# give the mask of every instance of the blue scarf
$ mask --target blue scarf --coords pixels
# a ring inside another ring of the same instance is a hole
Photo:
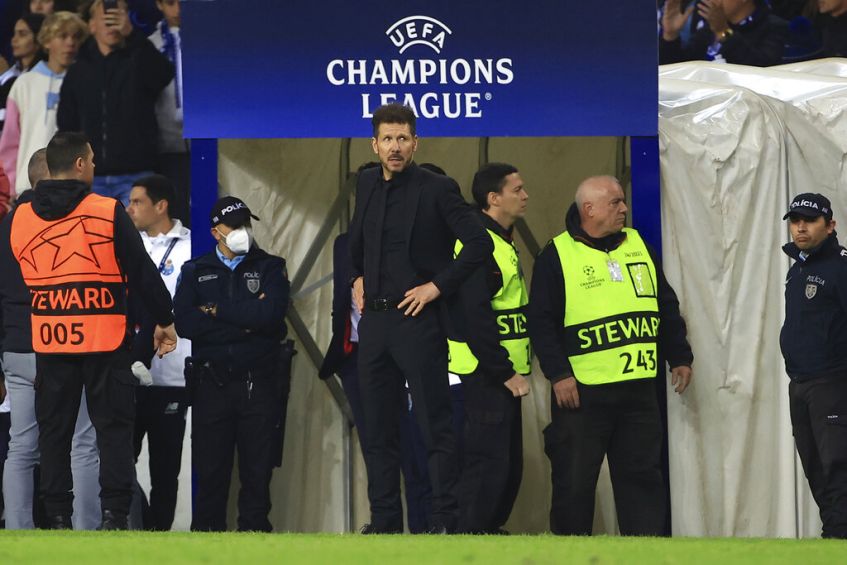
[[[161,25],[161,30],[163,41],[163,45],[161,51],[176,67],[177,63],[177,51],[176,40],[174,34],[171,32],[166,20],[162,20]],[[180,82],[176,76],[174,82],[175,90],[176,108],[181,108],[182,102],[181,97]]]

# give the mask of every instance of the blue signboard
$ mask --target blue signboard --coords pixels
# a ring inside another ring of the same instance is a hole
[[[396,100],[411,106],[421,119],[418,130],[425,136],[514,136],[657,135],[657,70],[655,0],[623,0],[601,3],[582,0],[373,0],[312,2],[288,0],[191,0],[184,2],[183,35],[186,138],[367,137],[373,110],[382,103]]]

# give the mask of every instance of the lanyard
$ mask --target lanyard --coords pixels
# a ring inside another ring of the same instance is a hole
[[[179,239],[174,238],[169,245],[158,267],[159,274],[163,273],[165,266],[167,260],[171,252],[177,243]]]

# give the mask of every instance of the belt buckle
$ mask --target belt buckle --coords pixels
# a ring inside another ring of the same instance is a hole
[[[372,300],[372,310],[379,312],[388,311],[390,307],[390,303],[389,299],[385,298],[377,298]]]

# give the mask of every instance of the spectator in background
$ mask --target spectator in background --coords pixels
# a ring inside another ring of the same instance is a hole
[[[6,529],[32,529],[35,525],[33,516],[34,474],[39,461],[38,428],[35,412],[35,355],[32,349],[30,314],[30,294],[23,280],[20,269],[11,252],[9,237],[9,219],[0,224],[0,261],[4,274],[0,279],[0,300],[5,338],[3,342],[3,364],[10,398],[14,399],[14,411],[11,418],[11,437],[8,460],[3,473],[3,488],[6,505]],[[86,399],[83,393],[74,431],[70,456],[73,479],[73,524],[76,529],[93,530],[100,525],[99,483],[99,455],[95,431],[88,414]],[[49,177],[46,161],[46,150],[42,148],[36,151],[30,160],[28,169],[31,185]],[[30,201],[34,193],[26,190],[17,201],[22,204]]]
[[[80,49],[77,61],[69,70],[62,86],[57,118],[59,131],[83,131],[91,141],[97,167],[92,189],[96,193],[117,198],[128,207],[130,191],[136,180],[152,173],[157,165],[157,141],[158,131],[154,108],[160,93],[174,77],[174,66],[154,48],[143,34],[133,28],[128,16],[126,2],[119,0],[117,9],[106,11],[102,0],[94,0],[86,10],[91,36]]]
[[[662,32],[659,42],[660,65],[692,60],[703,60],[764,67],[781,63],[785,41],[788,34],[787,23],[772,14],[766,0],[702,0],[682,10],[681,0],[666,0],[662,19]],[[703,20],[685,46],[680,39],[681,31],[695,10]]]
[[[69,12],[58,12],[46,18],[37,38],[47,54],[47,60],[38,62],[31,72],[21,76],[11,89],[7,103],[7,120],[0,139],[0,157],[9,177],[13,189],[28,188],[27,163],[34,152],[48,143],[56,131],[56,115],[61,87],[68,68],[74,61],[80,45],[87,35],[85,24],[77,15]]]
[[[28,9],[30,13],[37,14],[41,14],[45,16],[61,11],[77,12],[79,2],[76,0],[30,0],[28,4]]]
[[[9,211],[11,201],[10,194],[11,192],[9,180],[1,163],[0,164],[0,219]]]
[[[145,372],[149,366],[150,386],[143,386],[136,389],[135,456],[137,461],[145,434],[148,440],[149,474],[151,479],[150,504],[150,519],[144,528],[159,531],[171,530],[177,501],[178,477],[180,471],[187,405],[184,371],[185,358],[191,353],[191,341],[180,338],[175,351],[163,358],[155,357],[152,343],[153,319],[142,323],[142,331],[137,335],[135,350],[139,352],[144,367],[134,363],[132,370]],[[178,200],[172,182],[162,175],[152,175],[138,180],[132,189],[127,212],[140,233],[145,249],[158,270],[172,297],[175,293],[177,281],[183,264],[191,258],[191,233],[171,212]]]
[[[156,5],[164,16],[148,39],[175,67],[175,77],[162,92],[156,104],[156,116],[159,128],[158,148],[159,156],[158,172],[167,177],[174,183],[181,202],[185,203],[189,202],[190,185],[190,158],[188,141],[183,138],[183,99],[180,24],[180,0],[157,0]],[[175,217],[188,218],[188,209],[171,206],[171,212]]]
[[[0,2],[0,72],[5,72],[14,58],[11,52],[11,46],[10,41],[13,35],[13,31],[14,25],[23,13],[25,13],[25,0],[5,0],[5,2]]]
[[[816,20],[816,26],[820,29],[823,42],[823,57],[847,57],[847,0],[817,0],[817,2],[810,2],[811,7],[816,5],[820,14]]]
[[[17,77],[31,69],[43,57],[37,38],[45,17],[39,14],[28,14],[23,16],[15,23],[13,36],[11,40],[12,54],[15,62],[4,73],[0,74],[0,130],[2,130],[5,121],[6,109],[6,102],[10,91]]]

